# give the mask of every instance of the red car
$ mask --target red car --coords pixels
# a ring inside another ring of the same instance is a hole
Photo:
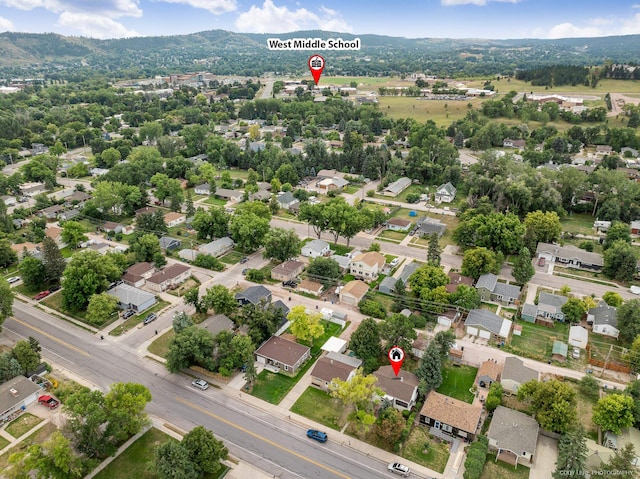
[[[46,297],[50,294],[50,291],[48,289],[47,291],[43,291],[39,293],[32,298],[35,300],[40,300]]]
[[[59,405],[59,401],[49,395],[42,395],[44,396],[40,396],[38,400],[40,404],[46,406],[51,409],[56,409]]]

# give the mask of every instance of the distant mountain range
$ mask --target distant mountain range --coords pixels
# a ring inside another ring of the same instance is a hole
[[[214,30],[187,35],[101,40],[52,34],[38,34],[7,32],[0,34],[0,76],[31,75],[40,74],[52,78],[81,72],[114,76],[149,75],[184,71],[207,70],[220,74],[257,76],[268,72],[294,74],[306,73],[306,60],[312,52],[268,51],[266,38],[361,38],[362,50],[346,52],[322,52],[327,61],[326,72],[335,74],[375,76],[423,71],[441,75],[510,74],[513,70],[554,64],[599,65],[606,62],[623,63],[637,62],[640,58],[640,35],[549,40],[531,39],[498,40],[468,39],[413,39],[375,35],[355,35],[343,33],[318,31],[303,31],[277,35],[236,33],[220,30]]]

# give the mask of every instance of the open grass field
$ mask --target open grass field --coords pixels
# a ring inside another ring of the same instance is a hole
[[[478,368],[470,366],[459,366],[449,365],[442,370],[443,381],[437,392],[471,404],[474,398],[474,394],[470,390],[474,383]]]
[[[587,213],[574,213],[573,215],[568,215],[561,219],[561,224],[563,231],[588,235],[593,235],[594,231],[593,226],[595,219],[594,217]]]
[[[402,449],[401,456],[411,461],[436,471],[440,473],[444,472],[448,460],[450,455],[448,445],[430,435],[426,427],[419,426],[413,428],[407,441]],[[425,455],[425,445],[428,445],[426,451]]]
[[[312,387],[308,387],[291,408],[292,412],[308,418],[335,430],[339,430],[344,426],[346,419],[344,412],[344,408],[338,399],[331,398],[328,393]]]
[[[6,471],[8,464],[9,466],[8,460],[11,455],[15,453],[25,452],[32,444],[41,444],[46,441],[53,432],[57,430],[57,428],[53,423],[48,423],[40,428],[18,444],[10,449],[0,457],[0,471]]]
[[[453,121],[464,118],[469,109],[467,105],[470,104],[479,109],[483,100],[479,99],[474,99],[466,101],[438,100],[426,100],[416,97],[378,96],[380,110],[393,119],[408,118],[413,118],[419,122],[425,122],[430,119],[435,122],[437,126],[449,126]]]
[[[152,479],[158,477],[155,473],[147,470],[147,463],[153,459],[155,448],[159,445],[171,439],[168,435],[153,427],[132,444],[120,455],[113,460],[108,466],[95,476],[96,479],[123,479],[133,477],[144,479]]]
[[[71,312],[64,309],[62,303],[62,293],[63,292],[59,291],[55,293],[48,296],[41,301],[44,305],[57,311],[77,319],[81,321],[86,322],[86,310],[79,311],[75,311]]]
[[[580,94],[592,96],[603,96],[607,93],[640,93],[640,81],[615,80],[611,79],[604,79],[599,82],[596,88],[591,88],[590,86],[578,85],[573,86],[569,85],[559,86],[555,88],[547,89],[543,86],[533,86],[529,83],[514,79],[502,78],[498,81],[493,79],[492,83],[499,94],[505,94],[511,91],[524,92],[535,92],[553,94]]]
[[[170,343],[175,336],[175,330],[171,329],[152,342],[148,347],[148,351],[153,354],[157,355],[164,358],[168,352]]]
[[[43,419],[29,413],[24,413],[17,418],[8,425],[5,429],[9,434],[15,438],[18,438],[32,429],[37,425],[43,421]]]
[[[487,457],[483,471],[483,472],[479,479],[529,479],[530,469],[525,466],[516,467],[501,461],[496,461],[495,453],[491,453],[486,455]]]

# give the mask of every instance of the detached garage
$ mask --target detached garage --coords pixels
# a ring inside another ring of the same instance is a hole
[[[511,332],[512,325],[512,321],[503,318],[485,309],[472,309],[469,313],[465,323],[465,329],[467,334],[487,339],[495,338],[497,340],[503,340],[508,338]]]

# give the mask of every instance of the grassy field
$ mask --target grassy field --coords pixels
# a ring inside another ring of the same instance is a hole
[[[17,418],[8,425],[5,429],[9,434],[15,438],[18,438],[32,429],[37,425],[43,421],[43,419],[29,413],[24,413]]]
[[[24,452],[33,444],[40,444],[46,441],[53,432],[57,430],[57,428],[53,423],[48,423],[39,429],[15,446],[13,447],[0,457],[0,471],[6,470],[7,466],[9,465],[8,460],[11,455],[15,453]]]
[[[346,419],[343,408],[338,399],[332,399],[329,394],[313,387],[308,387],[291,408],[291,411],[335,430],[339,430],[344,426]]]
[[[411,433],[402,450],[401,456],[411,461],[434,470],[440,473],[444,472],[449,456],[449,449],[447,444],[430,435],[425,427],[420,426],[413,428]],[[427,450],[425,455],[425,445],[428,445]]]
[[[221,262],[232,265],[238,263],[244,256],[244,254],[238,251],[233,250],[219,258]]]
[[[203,202],[213,206],[225,206],[227,202],[227,200],[225,200],[211,196]]]
[[[529,479],[530,469],[524,465],[517,468],[501,461],[496,461],[496,456],[494,452],[487,455],[486,462],[480,479]]]
[[[465,101],[441,100],[423,100],[415,97],[378,96],[380,110],[393,119],[408,118],[413,118],[419,122],[424,122],[428,120],[432,120],[439,126],[449,126],[453,121],[464,118],[469,109],[467,105],[470,104],[475,108],[480,108],[481,104],[484,100],[478,99],[474,99]]]
[[[153,427],[132,444],[120,455],[113,460],[108,466],[95,476],[96,479],[124,479],[132,477],[143,479],[152,479],[158,477],[155,473],[148,471],[147,467],[147,463],[153,459],[155,447],[171,439],[170,436]]]
[[[391,230],[384,230],[379,233],[378,238],[383,238],[388,240],[391,241],[399,243],[407,236],[406,232],[395,231]]]
[[[77,319],[83,322],[87,322],[86,319],[86,310],[77,311],[71,312],[63,308],[62,301],[62,295],[61,290],[55,293],[48,296],[41,301],[44,305],[57,311],[61,313]]]
[[[467,366],[459,366],[449,365],[442,370],[443,381],[437,392],[471,404],[474,398],[474,394],[470,390],[474,383],[478,368]]]
[[[591,96],[603,96],[607,93],[640,93],[640,81],[635,81],[604,79],[599,81],[596,88],[591,88],[590,86],[578,85],[573,86],[569,85],[548,89],[544,86],[533,86],[529,83],[514,79],[502,78],[498,81],[493,79],[492,83],[499,94],[505,94],[511,91],[526,92],[540,92],[548,94],[581,94]]]
[[[300,373],[294,378],[281,374],[277,374],[264,370],[259,375],[251,390],[252,395],[272,404],[279,404],[286,395],[293,387],[299,378]]]
[[[522,327],[522,336],[513,335],[510,342],[504,347],[509,351],[522,356],[542,361],[546,361],[550,358],[554,341],[558,340],[566,343],[568,339],[568,335],[569,323],[554,322],[554,328],[550,328],[543,326],[523,321],[516,322]]]
[[[4,449],[5,447],[9,445],[9,441],[3,437],[0,436],[0,450]]]
[[[563,231],[588,235],[594,235],[593,225],[596,218],[587,213],[574,213],[561,219],[561,223]]]

